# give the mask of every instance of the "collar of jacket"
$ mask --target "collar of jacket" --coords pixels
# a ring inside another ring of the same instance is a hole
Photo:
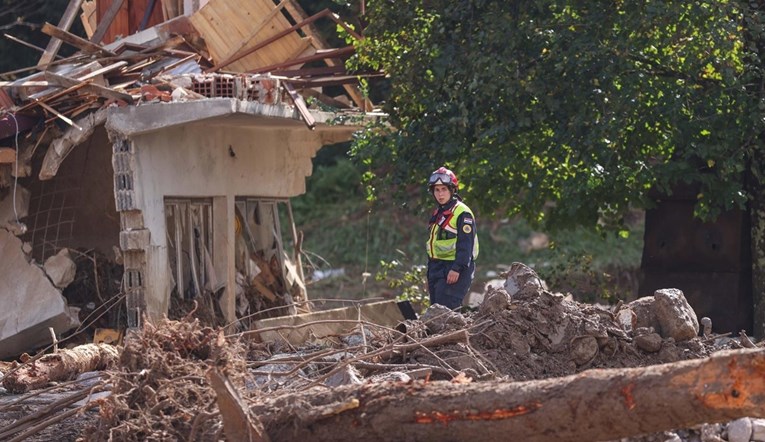
[[[451,209],[457,204],[458,200],[457,198],[452,198],[451,200],[444,204],[438,206],[439,211],[447,210]]]

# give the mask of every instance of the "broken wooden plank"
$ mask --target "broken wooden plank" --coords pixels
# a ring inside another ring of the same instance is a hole
[[[31,81],[20,81],[22,82],[17,81],[0,81],[0,88],[13,87],[47,87],[51,86],[49,82],[45,81],[29,80]]]
[[[47,81],[53,84],[64,87],[70,87],[75,86],[82,82],[89,83],[81,88],[84,91],[106,98],[111,98],[124,101],[132,105],[133,99],[131,95],[92,83],[92,78],[86,79],[74,79],[47,71],[44,74]]]
[[[100,44],[123,4],[124,0],[112,0],[111,4],[101,19],[95,31],[90,39],[91,43]]]
[[[27,42],[4,32],[4,37],[8,39],[24,46],[31,49],[44,53],[45,49],[42,48]],[[56,53],[54,59],[62,59],[62,57]]]
[[[68,32],[49,23],[45,23],[42,28],[42,32],[48,35],[55,37],[68,44],[86,53],[93,54],[101,54],[113,56],[117,54],[106,50],[102,47],[82,38]]]
[[[348,84],[357,83],[360,77],[361,78],[383,77],[385,74],[380,73],[378,74],[350,75],[342,76],[335,76],[323,78],[307,79],[289,79],[290,82],[303,88],[311,88],[318,87],[318,88],[331,86]]]
[[[97,7],[96,0],[86,0],[82,3],[81,8],[83,12],[80,15],[81,22],[86,33],[88,39],[91,40],[97,28]]]
[[[302,96],[298,94],[293,85],[288,82],[283,82],[288,93],[305,123],[309,129],[314,129],[316,125],[315,118],[311,114]]]
[[[270,71],[273,76],[297,77],[308,78],[316,76],[324,77],[347,72],[346,68],[343,66],[328,66],[324,67],[316,67],[296,69],[287,69]]]
[[[71,126],[80,130],[83,129],[72,120],[61,113],[44,102],[40,100],[35,99],[38,105],[40,106],[57,117]]]
[[[318,51],[313,55],[294,59],[268,66],[262,67],[249,72],[252,73],[263,73],[270,72],[274,70],[281,69],[291,66],[300,65],[315,61],[350,56],[355,52],[355,46],[347,46],[342,48]]]
[[[54,354],[48,354],[35,361],[31,361],[6,375],[2,381],[3,386],[11,393],[23,393],[34,389],[41,388],[51,382],[69,380],[84,372],[105,369],[116,363],[119,357],[119,350],[114,346],[107,344],[86,344],[70,349],[64,349]]]
[[[83,0],[70,0],[70,1],[59,23],[59,27],[63,32],[67,32],[73,23],[77,15]],[[61,46],[63,40],[57,36],[51,36],[53,37],[46,48],[37,65],[40,69],[54,60]]]
[[[346,84],[344,88],[348,94],[358,107],[365,111],[369,111],[373,110],[373,104],[368,98],[364,97],[356,85]],[[314,39],[322,49],[326,49],[331,47],[325,38],[324,38],[312,22],[302,29],[306,34]],[[291,0],[286,7],[288,13],[292,16],[293,20],[298,21],[305,19],[307,14],[297,1]],[[327,65],[331,66],[344,65],[342,61],[331,58],[324,60]]]
[[[252,279],[251,284],[258,292],[258,293],[272,302],[276,302],[278,298],[267,286],[256,277]]]
[[[125,61],[119,61],[112,64],[103,67],[89,73],[83,76],[76,78],[81,81],[85,81],[91,78],[93,78],[118,69],[127,65],[128,63]]]
[[[44,101],[48,102],[52,101],[76,91],[88,85],[88,82],[82,82],[68,88],[44,97]],[[22,112],[33,108],[39,105],[39,103],[42,97],[30,97],[30,101],[26,104],[18,109],[18,112]]]
[[[259,420],[250,414],[248,405],[239,395],[236,389],[226,376],[213,367],[205,373],[207,380],[216,393],[217,401],[223,423],[224,431],[227,440],[249,442],[269,442],[270,439]]]

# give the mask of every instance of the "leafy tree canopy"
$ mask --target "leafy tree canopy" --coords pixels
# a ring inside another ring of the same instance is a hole
[[[760,137],[763,127],[761,47],[764,18],[757,2],[648,0],[644,2],[551,0],[519,2],[500,0],[367,0],[367,38],[359,44],[358,64],[384,68],[390,74],[391,94],[385,106],[396,132],[372,128],[356,137],[353,153],[362,161],[384,167],[395,182],[422,183],[430,171],[443,164],[453,167],[467,187],[461,190],[487,216],[524,215],[527,219],[550,228],[575,224],[620,226],[623,214],[632,207],[650,206],[649,189],[670,193],[674,183],[700,183],[696,212],[701,217],[714,217],[720,210],[745,205],[749,197],[747,179],[760,180],[764,157]]]

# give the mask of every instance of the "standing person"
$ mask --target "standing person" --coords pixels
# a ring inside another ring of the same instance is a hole
[[[432,213],[429,223],[429,235],[427,243],[428,263],[427,275],[430,304],[440,304],[452,309],[459,308],[468,292],[474,276],[475,268],[474,261],[478,254],[479,247],[474,216],[471,210],[457,193],[458,189],[458,179],[452,171],[442,166],[432,173],[428,181],[428,188],[438,205]]]

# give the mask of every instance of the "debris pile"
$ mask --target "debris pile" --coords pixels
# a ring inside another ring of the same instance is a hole
[[[536,390],[517,417],[543,413],[536,403],[547,403],[548,410],[555,407],[546,391],[556,385],[578,391],[576,383],[593,382],[589,389],[604,388],[602,402],[610,395],[632,402],[634,416],[640,416],[640,408],[645,406],[637,392],[647,377],[654,387],[662,376],[650,370],[655,364],[664,364],[661,373],[676,372],[664,388],[698,395],[693,384],[726,364],[747,367],[746,357],[762,358],[757,344],[742,355],[718,351],[743,348],[745,334],[735,338],[707,330],[699,336],[699,323],[679,290],[669,289],[614,308],[579,303],[565,296],[545,290],[532,269],[516,263],[506,275],[505,287],[490,288],[478,310],[462,314],[434,304],[419,319],[403,321],[395,328],[376,325],[360,318],[352,332],[311,341],[296,347],[285,341],[258,342],[251,333],[224,336],[222,331],[200,325],[197,320],[167,321],[146,327],[126,338],[119,362],[103,383],[112,393],[99,401],[99,417],[86,432],[88,440],[140,440],[170,438],[186,440],[218,440],[222,435],[233,434],[231,409],[221,408],[221,389],[213,387],[213,375],[227,380],[242,400],[239,416],[251,423],[240,428],[259,428],[275,440],[312,433],[320,441],[324,423],[373,410],[376,404],[386,411],[388,419],[400,419],[384,403],[398,396],[403,408],[409,402],[425,408],[424,394],[436,409],[448,397],[471,391],[473,408],[498,407],[481,401],[490,399],[492,392],[508,389],[502,400],[511,402]],[[681,424],[693,422],[694,428],[671,433],[684,441],[713,433],[721,440],[751,440],[736,438],[738,427],[747,423],[752,438],[765,421],[735,415],[739,412],[752,412],[751,408],[729,406],[725,413],[674,417]],[[463,418],[418,414],[420,423],[455,420],[454,431]],[[615,389],[614,383],[629,379],[636,392]],[[722,422],[739,417],[728,425],[692,421],[704,416]],[[623,440],[661,440],[669,432]],[[598,434],[622,436],[631,427],[625,423],[622,433],[612,429]],[[746,391],[752,400],[761,392],[754,384]],[[380,429],[355,434],[375,438]],[[636,426],[648,433],[653,427],[643,424]],[[603,376],[615,376],[600,388]],[[680,376],[687,371],[695,373],[690,379]],[[592,367],[620,369],[591,371]]]

